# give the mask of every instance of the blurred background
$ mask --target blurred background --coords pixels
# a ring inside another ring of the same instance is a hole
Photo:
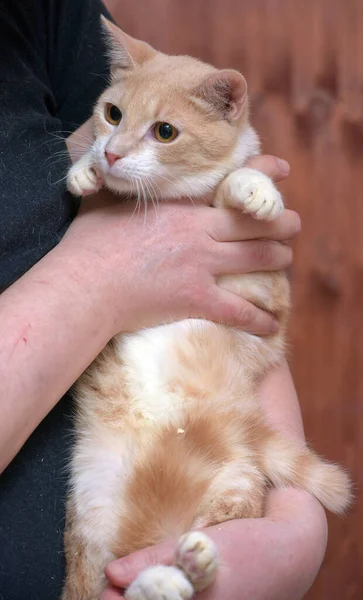
[[[304,229],[295,245],[295,262],[292,270],[294,310],[291,326],[290,361],[301,404],[307,437],[316,450],[333,460],[341,462],[350,470],[356,484],[356,503],[346,518],[329,517],[329,541],[327,554],[319,576],[306,598],[310,600],[363,600],[363,515],[361,486],[363,453],[363,234],[363,0],[106,0],[106,4],[118,24],[129,34],[149,42],[165,53],[187,53],[220,67],[233,67],[243,72],[249,85],[253,123],[261,135],[264,151],[287,159],[293,168],[289,180],[281,186],[288,206],[300,212]]]

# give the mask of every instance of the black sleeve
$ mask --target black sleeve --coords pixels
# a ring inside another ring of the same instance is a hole
[[[99,0],[0,0],[0,292],[28,269],[58,243],[76,212],[77,204],[65,190],[64,177],[69,163],[63,137],[86,120],[96,99],[106,84],[107,66],[99,24],[100,15],[104,10]],[[63,545],[64,507],[66,492],[66,467],[71,439],[72,422],[68,416],[70,399],[67,395],[43,421],[2,475],[0,481],[0,600],[59,600],[64,576]]]
[[[100,14],[107,14],[100,0],[0,0],[0,257],[0,292],[19,277],[52,248],[61,238],[77,210],[78,204],[65,190],[65,175],[69,164],[64,139],[89,117],[95,101],[106,85],[108,70],[105,48],[100,29]]]
[[[72,0],[55,0],[53,3],[46,2],[49,9],[49,15],[47,24],[49,45],[48,50],[48,70],[52,88],[55,98],[57,111],[63,124],[68,124],[72,130],[84,122],[90,115],[95,101],[107,84],[108,78],[108,69],[106,51],[100,26],[100,14],[110,17],[103,4],[98,0],[89,0],[81,2]]]

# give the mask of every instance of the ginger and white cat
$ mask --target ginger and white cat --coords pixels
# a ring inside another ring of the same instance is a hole
[[[185,600],[214,581],[218,566],[217,550],[213,542],[198,529],[230,519],[262,516],[267,486],[300,486],[316,496],[327,509],[340,514],[350,502],[350,482],[344,471],[318,457],[313,451],[284,437],[266,424],[258,399],[258,386],[267,371],[283,359],[285,328],[290,304],[288,283],[283,273],[263,273],[221,278],[219,284],[277,315],[281,325],[278,334],[263,338],[204,320],[187,320],[115,337],[77,383],[77,439],[74,451],[65,540],[67,577],[62,600],[96,600],[105,585],[104,568],[111,560],[167,539],[178,540],[174,567],[159,566],[146,569],[126,591],[126,600]],[[143,42],[134,40],[113,25],[105,21],[111,51],[112,81],[95,106],[93,118],[94,142],[90,150],[69,170],[68,188],[78,196],[94,191],[104,184],[119,194],[138,196],[142,193],[148,200],[187,197],[199,199],[213,192],[216,206],[233,207],[260,219],[274,219],[284,211],[281,197],[270,178],[254,170],[241,167],[248,158],[259,153],[258,136],[249,124],[245,79],[234,70],[218,70],[191,57],[162,55]]]

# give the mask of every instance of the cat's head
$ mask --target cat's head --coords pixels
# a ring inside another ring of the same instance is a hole
[[[185,196],[199,196],[214,188],[226,174],[241,164],[244,159],[256,150],[256,136],[248,124],[247,89],[243,76],[235,70],[220,70],[187,56],[169,56],[158,52],[145,43],[132,38],[104,19],[103,24],[110,50],[111,68],[111,84],[100,97],[94,112],[94,124],[95,142],[93,149],[96,162],[108,187],[117,191],[143,192],[148,195],[166,198]]]

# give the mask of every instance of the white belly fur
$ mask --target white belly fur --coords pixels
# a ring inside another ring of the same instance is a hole
[[[118,429],[108,427],[100,422],[89,423],[89,428],[84,428],[80,433],[73,462],[73,490],[79,522],[82,523],[82,535],[100,548],[110,548],[115,537],[122,513],[123,490],[128,479],[133,474],[133,468],[138,456],[139,437]],[[144,420],[162,425],[173,423],[177,426],[183,406],[178,397],[173,398],[170,389],[170,380],[178,374],[178,366],[175,355],[176,340],[180,341],[184,338],[183,333],[189,333],[191,329],[205,330],[216,325],[204,320],[186,320],[142,331],[135,334],[117,336],[117,350],[127,370],[133,412],[143,416],[143,424],[147,425]],[[260,339],[253,336],[248,336],[253,343],[261,343]],[[143,426],[139,433],[144,439],[147,434]]]

